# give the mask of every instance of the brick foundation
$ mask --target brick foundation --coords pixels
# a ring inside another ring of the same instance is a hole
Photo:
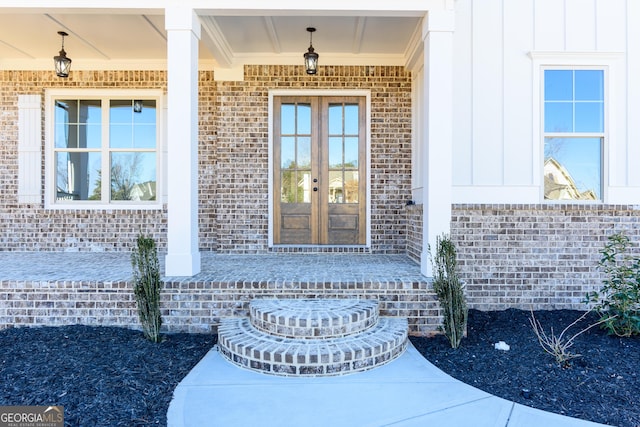
[[[513,307],[524,309],[585,309],[584,298],[586,293],[600,287],[602,283],[602,277],[596,266],[601,256],[599,252],[604,246],[608,236],[618,231],[626,231],[637,246],[640,237],[637,232],[640,221],[640,211],[634,206],[587,204],[475,205],[454,205],[452,216],[452,237],[457,245],[462,278],[466,281],[470,307],[485,310],[499,310]]]

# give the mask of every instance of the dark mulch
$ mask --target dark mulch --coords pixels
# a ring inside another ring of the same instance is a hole
[[[21,328],[0,331],[0,405],[64,405],[66,424],[70,426],[135,426],[166,425],[166,415],[173,391],[179,382],[216,342],[215,335],[167,334],[163,343],[154,344],[144,339],[139,331],[107,327],[70,326],[66,327]],[[640,338],[625,339],[608,336],[602,330],[595,328],[576,339],[574,350],[582,355],[568,366],[559,366],[552,357],[542,351],[528,323],[529,313],[517,310],[498,312],[482,312],[471,310],[467,337],[458,350],[451,349],[443,336],[432,338],[411,338],[412,342],[425,357],[452,376],[495,395],[530,406],[558,413],[622,427],[640,427]],[[560,310],[535,313],[545,328],[560,331],[579,316],[581,312]],[[512,348],[507,352],[494,350],[493,343],[505,340]],[[530,397],[524,397],[521,391],[526,388],[530,390]]]
[[[215,335],[189,334],[166,334],[162,343],[154,344],[144,339],[141,332],[111,327],[67,326],[63,327],[16,328],[0,331],[0,406],[27,405],[64,405],[65,426],[135,426],[166,425],[166,415],[175,387],[215,343]]]
[[[529,324],[530,312],[510,309],[505,311],[485,312],[471,310],[469,316],[468,335],[457,350],[452,350],[444,336],[430,338],[411,338],[412,343],[426,358],[451,376],[497,396],[529,406],[565,415],[621,427],[640,427],[640,338],[620,338],[607,335],[605,331],[596,327],[577,338],[573,350],[583,356],[572,360],[569,366],[561,366],[549,355],[543,352]],[[552,326],[557,334],[581,315],[578,311],[559,310],[555,311],[538,311],[534,313],[547,332]],[[512,347],[507,352],[495,350],[493,344],[503,340]],[[569,331],[574,333],[597,320],[597,316],[593,316]],[[529,397],[524,396],[523,389],[530,390]]]

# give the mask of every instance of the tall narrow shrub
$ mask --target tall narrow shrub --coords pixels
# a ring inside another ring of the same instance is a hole
[[[133,270],[134,292],[136,300],[139,317],[145,338],[153,342],[160,342],[160,330],[162,322],[160,308],[160,292],[162,284],[160,278],[160,271],[156,243],[152,238],[139,235],[137,239],[137,244],[131,258]]]
[[[433,286],[443,310],[443,332],[448,339],[453,349],[458,348],[461,341],[466,330],[468,315],[468,310],[464,293],[464,284],[460,279],[457,272],[457,252],[454,244],[451,240],[448,235],[444,234],[436,238],[436,244],[435,253],[430,251],[431,259],[434,271]]]

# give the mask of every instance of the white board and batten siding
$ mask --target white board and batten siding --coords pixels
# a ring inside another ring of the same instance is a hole
[[[453,203],[537,203],[542,201],[543,140],[541,135],[542,71],[544,66],[595,66],[605,68],[606,77],[606,140],[604,150],[604,203],[637,204],[640,199],[640,167],[636,166],[640,160],[640,41],[640,1],[630,0],[457,0],[456,5],[456,28],[454,34],[454,62]]]

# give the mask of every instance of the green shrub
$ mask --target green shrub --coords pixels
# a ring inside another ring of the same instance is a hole
[[[640,257],[629,255],[630,242],[628,237],[622,233],[616,233],[608,238],[608,242],[600,252],[602,256],[599,266],[606,276],[602,289],[587,294],[586,303],[593,303],[603,322],[602,327],[612,334],[624,337],[640,334]]]
[[[145,338],[153,342],[160,342],[160,330],[162,322],[160,308],[160,291],[162,284],[160,278],[160,273],[157,249],[155,242],[152,238],[141,235],[137,239],[137,244],[131,258],[133,270],[134,292],[136,300],[139,317]]]
[[[468,311],[464,291],[464,284],[459,278],[457,271],[457,252],[454,244],[446,234],[436,238],[436,245],[435,254],[431,253],[431,248],[429,248],[434,272],[433,286],[443,310],[443,332],[448,339],[453,349],[458,348],[466,330],[468,315]]]

